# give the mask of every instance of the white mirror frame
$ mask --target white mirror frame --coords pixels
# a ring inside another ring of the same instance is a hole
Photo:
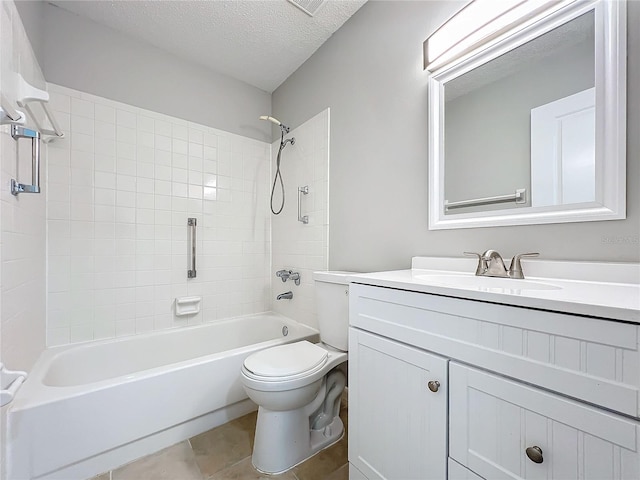
[[[526,21],[492,41],[479,45],[467,54],[440,67],[429,76],[429,230],[594,221],[626,219],[626,0],[570,0],[562,3],[552,11],[544,13]],[[571,205],[536,207],[445,215],[444,166],[444,85],[449,81],[591,10],[595,10],[595,47],[596,131],[596,201]]]

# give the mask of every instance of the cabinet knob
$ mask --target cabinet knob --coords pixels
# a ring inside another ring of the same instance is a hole
[[[438,381],[429,381],[428,383],[428,387],[431,392],[436,392],[438,391],[440,386],[440,382]]]
[[[534,446],[526,448],[525,452],[528,458],[533,462],[538,464],[543,463],[543,453],[540,447],[536,446]]]

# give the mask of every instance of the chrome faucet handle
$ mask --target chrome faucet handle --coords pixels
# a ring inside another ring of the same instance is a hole
[[[295,285],[300,285],[301,280],[299,272],[290,272],[289,277],[289,279],[294,281]]]
[[[281,279],[283,283],[287,281],[292,272],[288,270],[280,270],[276,272],[276,277],[282,278]]]
[[[526,257],[536,257],[540,254],[536,252],[531,253],[524,253],[515,255],[512,260],[509,269],[508,273],[510,278],[519,279],[525,279],[522,269],[521,258]]]
[[[475,274],[477,276],[483,276],[487,269],[487,264],[482,254],[474,252],[464,252],[462,253],[466,256],[476,256],[478,259],[478,263]]]

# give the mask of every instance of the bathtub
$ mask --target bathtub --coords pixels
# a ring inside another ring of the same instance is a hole
[[[317,342],[317,331],[280,315],[268,313],[235,318],[211,324],[85,344],[47,349],[40,357],[7,412],[7,462],[9,479],[85,479],[111,469],[207,430],[254,410],[256,406],[247,398],[240,381],[240,369],[245,358],[255,351],[276,345],[305,339]]]

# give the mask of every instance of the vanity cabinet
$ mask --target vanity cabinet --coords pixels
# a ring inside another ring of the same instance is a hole
[[[503,479],[615,479],[636,480],[640,478],[640,428],[638,406],[640,383],[639,329],[637,324],[360,284],[350,285],[350,424],[349,461],[362,478],[400,480],[437,478],[454,480]],[[428,382],[436,379],[440,383],[437,394],[430,391]]]
[[[446,476],[447,414],[447,359],[376,335],[350,328],[349,350],[350,354],[350,404],[357,407],[349,412],[349,440],[350,462],[368,480],[395,479],[443,480]]]

